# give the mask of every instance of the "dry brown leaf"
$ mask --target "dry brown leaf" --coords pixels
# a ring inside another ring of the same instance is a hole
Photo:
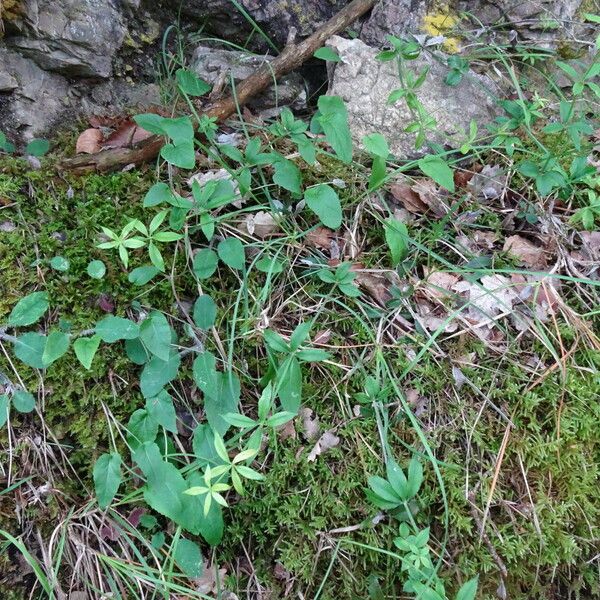
[[[103,149],[109,149],[129,147],[151,136],[151,133],[141,128],[131,119],[125,119],[116,130],[107,137],[103,145]]]
[[[294,420],[293,419],[276,428],[277,433],[279,436],[280,440],[284,441],[288,439],[296,440],[297,436],[296,431],[294,424]]]
[[[323,345],[328,343],[332,336],[332,332],[330,328],[325,330],[321,330],[316,332],[311,342],[316,345]]]
[[[335,447],[339,444],[340,438],[334,434],[330,429],[321,436],[309,454],[307,460],[309,462],[314,462],[318,456],[331,449]]]
[[[274,233],[278,229],[278,225],[271,214],[265,211],[260,211],[256,213],[247,215],[241,225],[240,230],[261,239],[265,239]]]
[[[78,154],[82,153],[91,154],[99,153],[102,148],[102,144],[104,137],[101,131],[95,128],[89,128],[82,132],[79,136],[76,143],[76,153]]]
[[[201,577],[194,579],[195,586],[197,593],[208,595],[217,591],[217,581],[219,582],[219,586],[222,586],[225,577],[227,573],[227,568],[219,568],[217,578],[217,568],[213,565],[210,567],[206,561],[204,563]]]
[[[506,238],[503,249],[508,254],[518,259],[521,264],[531,268],[542,268],[546,266],[546,260],[543,248],[536,245],[520,235],[514,235]]]
[[[418,195],[422,203],[436,216],[441,217],[447,214],[448,208],[444,202],[443,197],[443,193],[435,182],[429,178],[420,180],[412,186],[412,190]]]
[[[400,181],[390,185],[389,190],[394,199],[402,203],[406,210],[412,213],[421,215],[427,212],[428,207],[408,183],[404,181]]]
[[[432,297],[441,298],[447,297],[450,295],[454,295],[453,286],[457,284],[460,278],[456,275],[451,273],[439,271],[435,271],[428,274],[426,272],[426,288]]]
[[[319,226],[312,230],[306,235],[305,240],[308,245],[325,250],[330,250],[332,241],[335,241],[336,236],[335,232],[325,227]]]
[[[462,294],[469,303],[467,314],[476,324],[484,322],[490,327],[494,324],[489,321],[513,308],[513,303],[519,299],[518,294],[510,279],[501,275],[486,275],[481,278],[480,282],[461,281],[455,285],[453,289]]]
[[[309,408],[305,407],[300,410],[300,415],[302,418],[303,430],[303,434],[307,441],[312,441],[317,438],[320,432],[320,425],[318,417],[316,415],[313,419],[313,411]]]

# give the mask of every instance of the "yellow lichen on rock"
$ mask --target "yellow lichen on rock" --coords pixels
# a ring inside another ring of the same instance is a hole
[[[17,18],[21,10],[20,0],[0,0],[0,38],[4,31],[4,21],[13,20]]]
[[[423,18],[422,30],[429,35],[434,36],[438,36],[442,35],[446,37],[442,47],[447,53],[458,53],[460,49],[460,38],[456,36],[448,35],[453,32],[460,19],[458,15],[446,4],[444,5],[434,5],[434,9]]]

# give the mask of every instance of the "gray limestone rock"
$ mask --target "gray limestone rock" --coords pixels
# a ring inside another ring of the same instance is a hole
[[[121,46],[126,33],[126,29],[118,0],[26,0],[21,19],[12,26],[16,29],[16,34],[9,37],[7,42],[12,48],[33,59],[44,70],[57,72],[69,76],[108,78],[112,72],[112,58]]]
[[[392,153],[401,158],[419,155],[414,146],[415,134],[407,133],[403,130],[415,119],[403,99],[390,106],[387,102],[390,92],[401,87],[395,62],[381,62],[375,59],[379,51],[358,40],[349,40],[336,36],[330,40],[329,44],[343,60],[335,65],[329,91],[329,95],[339,95],[346,103],[352,135],[358,145],[364,135],[376,132],[383,134],[388,142]],[[459,85],[451,87],[443,83],[449,68],[425,54],[418,59],[408,63],[410,68],[419,73],[428,66],[429,72],[417,95],[426,110],[437,121],[437,129],[429,134],[432,141],[453,146],[459,145],[466,136],[471,120],[475,120],[480,128],[491,121],[500,112],[493,99],[497,92],[494,84],[489,78],[470,72],[465,75]]]
[[[204,46],[200,46],[195,49],[191,63],[191,67],[197,75],[212,85],[220,85],[229,86],[232,77],[236,84],[246,78],[267,61],[273,60],[272,56],[251,54],[246,52],[220,49]],[[251,101],[249,106],[258,110],[263,110],[278,106],[292,105],[296,108],[305,108],[306,95],[302,78],[297,74],[291,74],[281,78],[278,83]]]
[[[9,88],[1,90],[12,92],[0,95],[0,129],[12,132],[25,141],[45,131],[63,115],[70,108],[69,84],[65,78],[57,74],[45,72],[32,60],[0,46],[0,82],[9,81]]]

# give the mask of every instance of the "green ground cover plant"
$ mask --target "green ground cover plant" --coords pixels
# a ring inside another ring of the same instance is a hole
[[[0,272],[0,423],[6,456],[0,518],[6,595],[60,599],[82,590],[94,597],[132,598],[283,597],[294,589],[308,598],[409,598],[470,600],[476,598],[593,597],[599,593],[597,512],[599,392],[598,281],[589,244],[597,232],[599,177],[594,163],[599,62],[579,68],[528,48],[475,48],[471,57],[447,59],[449,91],[466,74],[468,63],[486,59],[504,67],[514,98],[497,98],[504,112],[487,129],[474,122],[457,151],[427,141],[436,124],[418,98],[428,71],[414,72],[410,62],[427,50],[415,42],[392,37],[378,58],[398,64],[399,86],[388,102],[405,102],[414,118],[408,127],[422,156],[398,162],[381,133],[370,134],[355,147],[342,98],[321,95],[310,124],[286,109],[268,122],[236,123],[239,141],[220,143],[215,123],[199,115],[192,100],[208,93],[211,87],[188,70],[181,55],[166,60],[173,117],[139,113],[134,122],[166,140],[155,168],[81,177],[59,173],[56,163],[62,145],[36,139],[24,151],[42,162],[36,170],[0,135]],[[512,65],[529,60],[543,72],[550,62],[572,79],[571,88],[528,95]],[[482,195],[475,184],[488,167],[503,189]],[[551,230],[551,243],[543,247],[532,242]],[[318,58],[335,61],[337,56],[322,51]]]

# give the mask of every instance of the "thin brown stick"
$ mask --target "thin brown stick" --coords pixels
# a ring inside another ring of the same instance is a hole
[[[374,6],[377,0],[354,0],[301,43],[288,43],[279,55],[272,61],[264,65],[237,86],[235,94],[218,101],[203,112],[207,116],[216,118],[217,122],[222,122],[236,112],[238,106],[242,106],[272,83],[273,79],[278,79],[299,67],[332,36],[342,31]],[[61,161],[62,168],[79,172],[116,170],[130,164],[139,165],[156,157],[165,142],[164,136],[154,135],[129,148],[108,149],[92,155],[83,155]]]

